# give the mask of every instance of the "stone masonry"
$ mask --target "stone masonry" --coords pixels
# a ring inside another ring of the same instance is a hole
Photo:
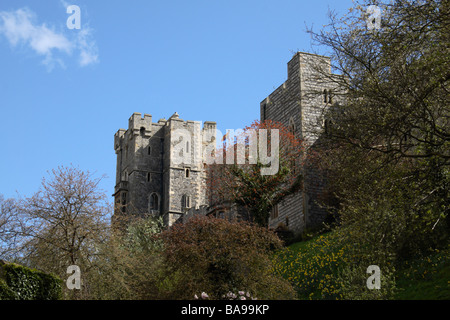
[[[335,75],[331,74],[330,58],[307,53],[297,52],[287,64],[288,75],[287,80],[260,103],[260,121],[269,120],[280,122],[291,129],[295,134],[304,139],[309,147],[313,146],[322,133],[325,120],[323,116],[326,109],[333,103],[333,90],[335,86],[332,80]],[[287,228],[297,234],[308,228],[314,228],[324,220],[327,211],[320,207],[317,201],[323,184],[322,178],[316,171],[313,166],[308,165],[303,172],[304,182],[302,191],[288,197],[279,204],[273,208],[269,222],[271,228],[280,227]]]
[[[128,129],[119,129],[114,138],[114,147],[117,157],[116,185],[114,194],[115,200],[115,216],[136,216],[155,215],[162,216],[166,225],[171,226],[177,221],[181,221],[196,214],[214,214],[225,217],[229,216],[226,211],[209,208],[205,187],[206,176],[203,161],[195,161],[191,164],[179,164],[175,159],[176,145],[184,145],[183,152],[188,151],[192,157],[201,157],[204,144],[202,137],[206,130],[216,130],[216,122],[205,122],[202,129],[199,122],[182,120],[176,112],[168,120],[162,119],[155,123],[152,122],[152,115],[135,113],[129,118]],[[312,147],[321,133],[324,124],[323,111],[333,103],[333,84],[329,57],[297,52],[287,64],[288,74],[287,80],[260,103],[260,117],[262,121],[268,119],[281,122],[306,141]],[[270,228],[284,227],[298,234],[306,228],[315,226],[324,220],[326,213],[316,202],[323,182],[312,166],[304,170],[305,181],[302,191],[288,197],[273,209],[269,224]],[[175,136],[176,129],[183,129],[190,133],[190,138]]]
[[[203,129],[200,129],[200,122],[182,120],[176,112],[168,120],[162,119],[155,123],[152,122],[152,115],[135,113],[129,119],[128,129],[119,129],[115,135],[114,146],[117,157],[117,167],[115,193],[115,217],[124,216],[138,216],[153,215],[162,216],[165,224],[170,226],[191,208],[197,208],[205,203],[205,171],[202,163],[193,160],[191,164],[179,163],[174,160],[175,145],[183,144],[182,152],[189,152],[192,157],[201,157],[202,143],[202,130],[215,130],[216,122],[205,122]],[[172,136],[181,130],[175,130],[180,129],[190,132],[190,138]]]

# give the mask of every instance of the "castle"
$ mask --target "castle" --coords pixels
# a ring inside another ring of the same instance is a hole
[[[189,165],[176,163],[173,156],[174,150],[174,134],[178,128],[192,133],[190,141],[185,141],[185,150],[200,157],[202,146],[200,123],[195,121],[183,121],[176,112],[167,120],[161,119],[154,123],[151,115],[146,114],[142,117],[140,113],[134,113],[129,119],[128,130],[119,129],[114,137],[114,146],[117,157],[116,183],[114,195],[115,199],[115,215],[124,214],[142,215],[147,214],[162,216],[166,225],[170,226],[191,208],[206,204],[204,183],[205,175],[203,164],[197,162]],[[202,130],[216,130],[216,122],[205,122]]]
[[[181,153],[186,152],[193,158],[202,159],[202,149],[208,141],[204,139],[207,133],[216,130],[216,122],[207,121],[201,126],[200,122],[181,119],[176,112],[168,120],[162,119],[152,123],[152,115],[135,113],[129,118],[127,130],[119,128],[114,137],[114,147],[117,157],[116,185],[114,195],[116,207],[114,215],[144,215],[148,214],[162,216],[165,225],[170,226],[177,222],[195,214],[212,214],[223,217],[237,213],[237,209],[210,208],[205,189],[206,176],[205,165],[201,160],[186,164],[176,160],[180,151],[178,147],[182,145]],[[288,74],[287,80],[260,103],[260,119],[278,121],[287,126],[297,135],[305,140],[311,146],[316,142],[323,130],[324,121],[322,112],[333,103],[333,83],[329,57],[305,53],[297,52],[287,64]],[[269,226],[275,228],[282,226],[296,233],[302,232],[305,228],[319,224],[325,219],[326,211],[320,207],[316,201],[321,187],[321,179],[313,169],[309,170],[305,169],[303,189],[299,192],[288,197],[272,209]],[[179,131],[188,133],[185,138],[179,136]]]

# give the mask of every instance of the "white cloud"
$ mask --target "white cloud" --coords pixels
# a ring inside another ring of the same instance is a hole
[[[65,36],[50,29],[44,24],[39,26],[32,23],[34,19],[34,14],[30,11],[26,9],[19,9],[14,12],[0,12],[0,20],[2,23],[0,26],[0,32],[4,34],[11,44],[11,45],[15,46],[20,43],[28,43],[37,53],[45,55],[50,53],[53,48],[67,52],[71,52],[72,45]]]
[[[64,0],[60,0],[60,2],[64,8],[66,8],[72,4]]]
[[[9,42],[11,46],[15,47],[19,45],[29,46],[36,53],[44,57],[42,63],[46,65],[51,70],[56,64],[64,68],[64,63],[60,53],[70,56],[74,54],[79,56],[78,62],[80,66],[86,66],[98,62],[98,49],[92,35],[92,29],[84,25],[80,30],[66,30],[72,33],[70,38],[61,32],[58,32],[51,28],[47,27],[45,23],[40,25],[35,23],[36,17],[34,13],[28,9],[22,8],[12,12],[0,11],[0,35],[3,34]]]
[[[79,63],[82,67],[93,63],[98,63],[98,49],[95,42],[92,38],[92,29],[88,28],[89,27],[84,27],[79,31],[77,39],[77,44],[80,51],[80,56]]]

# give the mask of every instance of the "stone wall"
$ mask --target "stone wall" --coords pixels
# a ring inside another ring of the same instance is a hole
[[[140,113],[135,113],[130,117],[128,130],[119,129],[115,135],[114,143],[117,159],[116,185],[114,194],[116,203],[115,214],[136,215],[142,216],[150,214],[163,216],[165,223],[170,226],[190,208],[206,204],[205,189],[205,174],[202,159],[202,132],[199,122],[182,120],[176,112],[167,120],[161,119],[156,123],[152,123],[151,115],[146,115],[142,118]],[[180,145],[184,146],[183,151],[188,153],[191,160],[180,163],[175,160],[174,153]],[[150,199],[153,194],[157,194],[158,202],[157,208],[150,208]],[[187,131],[190,139],[176,136],[180,129]],[[182,208],[183,196],[189,197],[188,207]],[[206,122],[205,127],[215,129],[215,122]]]
[[[323,116],[325,111],[333,101],[324,100],[324,90],[331,93],[335,85],[332,78],[330,63],[330,58],[313,54],[297,52],[287,64],[288,79],[260,103],[260,120],[272,120],[280,122],[284,125],[293,127],[295,134],[304,139],[308,146],[313,146],[323,131]],[[326,211],[317,203],[324,185],[324,181],[320,174],[310,163],[306,165],[303,173],[305,177],[304,184],[302,191],[288,197],[278,205],[278,215],[272,213],[269,224],[272,229],[284,225],[297,234],[308,228],[317,226],[325,219]]]
[[[216,122],[205,122],[202,129],[199,122],[182,120],[176,112],[167,120],[161,119],[156,123],[152,123],[152,115],[135,113],[129,118],[128,129],[119,129],[114,138],[114,146],[117,157],[116,185],[114,195],[117,206],[114,213],[143,215],[148,214],[157,214],[163,216],[166,224],[170,226],[182,217],[189,217],[196,214],[205,214],[226,215],[226,210],[207,209],[208,201],[205,188],[206,176],[202,159],[202,148],[209,142],[202,139],[205,130],[216,130]],[[260,103],[260,120],[270,119],[291,127],[297,135],[313,147],[323,130],[323,115],[325,110],[335,102],[330,94],[336,88],[333,78],[338,76],[331,74],[330,58],[313,54],[297,52],[287,64],[287,80]],[[272,228],[283,226],[298,234],[306,228],[314,227],[324,220],[326,212],[318,203],[324,184],[323,178],[310,162],[303,170],[305,178],[302,191],[287,197],[275,208],[268,225]],[[150,198],[152,194],[158,195],[158,210],[150,211]],[[231,207],[227,210],[233,216],[244,215],[238,208]],[[178,162],[181,151],[183,157],[191,158],[191,162]],[[179,137],[180,129],[188,133],[186,137]],[[182,196],[189,197],[188,206]]]

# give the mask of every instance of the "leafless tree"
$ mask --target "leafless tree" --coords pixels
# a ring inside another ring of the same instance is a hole
[[[88,272],[94,266],[99,252],[98,246],[106,241],[109,233],[110,219],[110,205],[107,200],[106,194],[99,189],[99,184],[103,177],[96,178],[88,171],[83,171],[75,167],[59,167],[49,172],[49,178],[43,178],[40,190],[31,197],[19,200],[18,208],[21,224],[21,235],[24,239],[22,250],[23,259],[30,266],[58,275],[63,279],[67,277],[66,271],[68,266],[73,265],[79,266],[83,275]]]
[[[12,198],[5,199],[2,194],[0,197],[0,259],[10,261],[16,260],[21,238],[20,235],[21,226],[20,221],[17,217],[17,202]]]

